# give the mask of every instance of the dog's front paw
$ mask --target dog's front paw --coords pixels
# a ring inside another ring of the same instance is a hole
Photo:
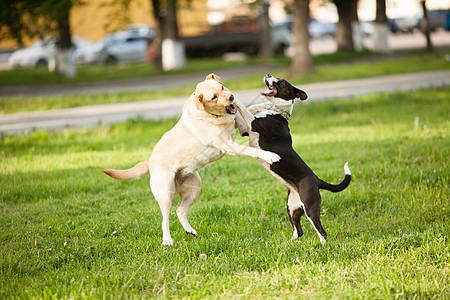
[[[194,236],[197,236],[197,232],[193,229],[191,227],[191,230],[189,231],[186,230],[186,233]]]
[[[163,237],[163,246],[173,246],[174,244],[173,239],[170,237]]]
[[[260,156],[260,159],[262,159],[268,163],[271,164],[277,162],[281,159],[281,157],[275,153],[267,151],[263,151],[265,152]]]

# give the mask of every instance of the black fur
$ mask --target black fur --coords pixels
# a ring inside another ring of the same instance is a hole
[[[259,145],[261,149],[273,152],[277,154],[281,157],[280,161],[272,164],[270,169],[283,179],[288,185],[288,200],[292,193],[297,191],[304,206],[291,211],[288,206],[288,213],[292,225],[299,238],[303,233],[300,223],[301,216],[306,212],[308,218],[311,220],[319,234],[325,238],[327,235],[320,221],[320,213],[321,197],[318,189],[325,189],[334,192],[343,191],[350,183],[351,179],[351,175],[346,175],[344,180],[339,185],[332,185],[318,178],[314,173],[295,151],[292,146],[292,140],[287,119],[279,114],[269,114],[263,117],[255,117],[251,124],[251,130],[255,132],[259,133]],[[294,87],[285,80],[279,79],[270,83],[265,79],[266,84],[272,91],[276,90],[275,97],[290,101],[299,98],[303,100],[307,98],[306,93]],[[269,73],[265,78],[272,77]]]
[[[283,79],[279,79],[278,81],[273,83],[273,86],[276,88],[277,92],[277,97],[286,100],[292,100],[298,98],[302,100],[306,100],[307,98],[307,94],[303,91],[293,86],[287,81]]]

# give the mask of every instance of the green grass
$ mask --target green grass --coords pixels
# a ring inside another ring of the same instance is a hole
[[[265,63],[269,72],[275,67],[282,67],[273,74],[279,77],[289,78],[292,83],[299,85],[309,83],[371,77],[412,72],[446,69],[450,69],[450,63],[444,59],[445,51],[425,54],[410,53],[402,55],[386,56],[375,56],[369,53],[363,53],[354,61],[349,63],[350,55],[356,55],[352,53],[341,53],[316,57],[316,70],[314,74],[292,78],[287,74],[289,60],[285,58],[278,58],[266,63],[261,60],[255,59],[245,62],[226,63],[220,60],[197,60],[191,61],[191,65],[184,72],[210,72],[232,67]],[[193,92],[194,86],[189,85],[171,88],[161,90],[128,92],[110,94],[86,95],[66,95],[29,97],[25,96],[17,96],[0,98],[0,114],[51,109],[66,108],[96,104],[114,103],[149,100],[186,96]],[[262,78],[266,72],[229,80],[223,78],[225,85],[232,90],[255,88],[263,88]],[[140,74],[138,69],[151,70],[148,66],[138,65],[132,65],[123,71],[130,75]],[[18,74],[0,72],[0,82],[22,78]],[[103,68],[98,66],[88,70],[95,70]],[[98,74],[104,75],[108,73],[104,70]],[[150,77],[158,75],[151,73]],[[162,76],[170,75],[175,73],[170,73]],[[25,70],[16,70],[21,72]]]
[[[267,60],[260,59],[256,57],[250,57],[243,61],[226,61],[220,58],[187,59],[187,64],[185,69],[159,73],[155,72],[154,67],[152,63],[140,63],[109,65],[92,65],[78,66],[77,71],[77,76],[73,78],[65,78],[60,76],[54,72],[49,72],[47,68],[21,69],[17,69],[0,71],[0,86],[17,85],[31,85],[54,84],[75,83],[101,81],[109,81],[138,78],[147,78],[165,76],[169,76],[177,74],[187,74],[197,72],[210,72],[213,70],[259,65],[263,64],[268,66],[281,65],[289,65],[290,59],[284,56],[280,56]],[[350,61],[378,56],[368,51],[362,52],[341,52],[330,54],[316,56],[313,60],[317,63],[331,63],[339,61]],[[412,55],[416,52],[402,52],[408,55]]]
[[[297,85],[319,82],[366,78],[396,74],[435,70],[450,69],[450,61],[445,60],[445,52],[434,52],[432,53],[424,53],[417,55],[393,56],[375,57],[373,60],[366,58],[352,62],[317,63],[315,68],[315,72],[311,74],[294,77],[289,77],[287,69],[275,73],[277,77],[289,78],[291,82]],[[250,88],[260,88],[262,84],[262,76],[265,74],[254,74],[238,80],[232,80],[227,84],[231,90]]]
[[[286,212],[286,192],[284,187],[251,158],[227,156],[201,170],[203,185],[200,197],[192,207],[189,216],[191,224],[199,233],[198,237],[187,236],[174,214],[180,199],[174,199],[171,215],[171,232],[176,245],[169,248],[162,247],[161,213],[149,189],[148,176],[134,181],[116,181],[101,173],[104,168],[126,168],[146,158],[161,135],[172,127],[176,121],[149,122],[138,120],[106,127],[51,133],[40,131],[20,136],[3,136],[0,141],[0,295],[1,299],[26,298],[151,298],[155,297],[227,299],[234,298],[358,298],[371,299],[396,298],[448,299],[450,276],[448,159],[449,155],[449,88],[440,89],[364,96],[349,100],[297,105],[290,122],[295,148],[320,178],[337,183],[343,176],[343,163],[348,160],[354,178],[348,189],[336,194],[322,191],[322,222],[329,235],[328,242],[323,246],[308,221],[302,220],[305,235],[297,241],[290,242],[292,231]],[[201,253],[208,255],[206,260],[198,259]]]
[[[17,69],[4,71],[0,71],[0,86],[13,85],[23,85],[28,84],[32,85],[57,84],[119,80],[139,78],[147,78],[165,76],[169,76],[179,74],[187,74],[195,72],[206,72],[210,71],[212,66],[217,69],[226,69],[244,66],[251,66],[263,63],[270,65],[286,64],[288,60],[282,57],[278,57],[271,60],[266,61],[256,58],[250,58],[244,61],[225,61],[219,58],[191,59],[187,60],[187,64],[185,69],[165,72],[161,73],[155,72],[154,67],[152,63],[139,63],[108,65],[86,65],[77,67],[77,76],[73,78],[65,78],[59,75],[55,72],[49,72],[47,68]]]

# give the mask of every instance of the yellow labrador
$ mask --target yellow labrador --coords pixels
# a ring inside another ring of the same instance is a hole
[[[237,111],[234,106],[234,97],[230,91],[224,87],[219,76],[210,73],[204,81],[199,83],[194,92],[184,104],[182,116],[178,122],[171,130],[164,134],[154,148],[150,158],[137,164],[132,168],[125,170],[108,169],[102,172],[116,179],[124,180],[137,178],[150,172],[150,185],[152,192],[160,207],[162,214],[163,245],[172,246],[173,242],[169,228],[169,216],[172,200],[175,194],[179,194],[182,202],[176,212],[180,222],[187,233],[197,235],[196,231],[192,228],[187,219],[188,210],[200,193],[201,181],[198,171],[206,165],[219,159],[225,154],[248,156],[261,159],[270,164],[277,162],[280,158],[277,154],[259,149],[241,145],[234,142],[235,134],[235,115]]]

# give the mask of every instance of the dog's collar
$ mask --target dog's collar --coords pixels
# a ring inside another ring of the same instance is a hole
[[[278,114],[285,118],[288,121],[291,115],[294,102],[294,100],[292,100],[292,101],[290,104],[286,105],[275,105],[274,103],[270,102],[267,107],[266,109],[272,111],[273,111]]]

